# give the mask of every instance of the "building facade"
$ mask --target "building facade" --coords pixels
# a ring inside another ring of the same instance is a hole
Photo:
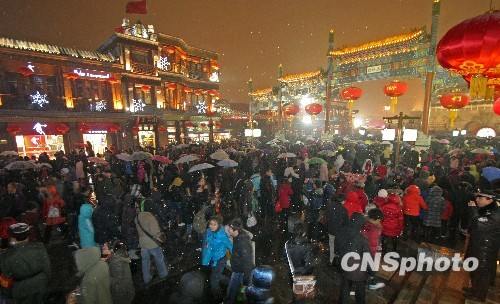
[[[125,19],[120,27],[95,51],[87,51],[35,42],[30,42],[0,37],[0,150],[17,150],[24,155],[38,154],[44,151],[52,154],[56,151],[78,148],[89,142],[93,145],[95,152],[102,152],[111,145],[119,149],[123,149],[140,145],[158,147],[174,141],[179,142],[202,140],[213,140],[217,129],[218,114],[212,111],[220,97],[218,53],[190,46],[179,38],[156,32],[153,25],[131,24]]]

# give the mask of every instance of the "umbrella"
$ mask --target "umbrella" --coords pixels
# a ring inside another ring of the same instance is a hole
[[[500,179],[500,168],[489,166],[491,167],[486,167],[482,169],[482,176],[490,182],[492,182],[498,179]]]
[[[451,142],[449,140],[445,139],[442,139],[438,140],[438,143],[444,144],[448,144]]]
[[[295,158],[296,156],[296,154],[288,152],[286,153],[282,153],[277,156],[277,158]]]
[[[327,157],[332,157],[336,155],[336,153],[334,151],[330,150],[323,150],[317,153],[320,155],[323,155]]]
[[[18,152],[14,151],[4,151],[0,153],[0,156],[18,156]]]
[[[189,144],[178,144],[180,145],[176,145],[175,148],[177,149],[181,149],[186,148],[190,146]]]
[[[132,156],[130,154],[126,153],[119,153],[121,154],[117,154],[116,157],[117,159],[128,162],[132,161]]]
[[[217,160],[221,160],[228,159],[229,157],[229,156],[224,150],[220,149],[210,155],[210,158]]]
[[[53,168],[51,164],[47,163],[38,163],[40,164],[35,164],[35,167],[38,169],[40,169],[44,167],[51,169]]]
[[[189,155],[185,155],[181,157],[173,163],[175,164],[179,164],[188,163],[194,161],[199,160],[199,157],[197,155],[191,154]]]
[[[152,154],[147,152],[141,151],[136,151],[138,152],[134,152],[131,156],[131,159],[135,161],[138,161],[152,158],[153,156]]]
[[[392,145],[390,146],[394,145],[390,142],[388,141],[382,141],[381,144],[384,145]]]
[[[106,164],[109,163],[105,160],[97,157],[88,157],[88,161],[93,163],[100,164]]]
[[[152,157],[152,160],[160,162],[164,164],[168,164],[172,162],[168,157],[159,155],[156,155]]]
[[[8,170],[23,170],[34,169],[36,165],[29,161],[14,161],[5,166],[5,169]]]
[[[194,166],[190,168],[188,172],[190,173],[207,169],[214,168],[214,166],[208,163],[203,163],[195,165]]]
[[[238,166],[238,162],[235,161],[230,159],[225,159],[218,162],[217,165],[225,168],[229,168],[236,167]]]
[[[320,165],[324,163],[325,163],[327,162],[323,159],[318,157],[314,157],[308,160],[308,162],[309,165],[316,165],[316,164]]]
[[[271,145],[280,143],[280,140],[276,138],[266,143],[267,145]]]
[[[458,149],[454,149],[448,152],[449,155],[460,154],[458,153],[462,152],[462,150],[457,148]]]
[[[491,154],[488,150],[481,148],[475,148],[477,149],[473,149],[471,152],[471,153],[478,154]]]

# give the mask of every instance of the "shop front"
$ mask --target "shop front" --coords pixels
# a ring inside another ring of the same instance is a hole
[[[20,156],[38,156],[44,152],[45,152],[52,158],[57,151],[65,151],[64,135],[69,131],[69,127],[63,123],[30,122],[24,122],[22,123],[9,123],[7,126],[7,130],[15,139],[18,152]]]
[[[111,148],[112,145],[116,144],[119,136],[118,133],[120,131],[120,127],[118,124],[110,123],[79,123],[79,130],[82,135],[83,143],[87,145],[87,146],[91,145],[94,152],[102,155],[105,151],[106,148]]]

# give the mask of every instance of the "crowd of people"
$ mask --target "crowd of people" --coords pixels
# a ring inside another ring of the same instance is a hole
[[[56,233],[74,250],[74,261],[81,282],[67,298],[74,303],[133,303],[136,289],[150,288],[168,277],[172,267],[167,259],[171,247],[166,245],[172,236],[180,240],[175,244],[196,244],[200,252],[200,265],[208,275],[209,292],[194,292],[191,283],[199,281],[203,287],[204,276],[196,271],[184,273],[180,289],[170,297],[173,303],[271,303],[270,285],[273,279],[273,269],[256,263],[256,249],[266,253],[274,234],[280,234],[280,247],[287,255],[292,277],[315,275],[314,245],[327,244],[331,269],[337,269],[343,256],[350,252],[371,253],[397,251],[402,242],[445,244],[451,247],[466,246],[466,256],[479,258],[479,268],[471,274],[471,285],[464,288],[465,296],[483,301],[495,277],[500,234],[498,141],[459,143],[433,142],[430,148],[419,152],[404,145],[399,163],[394,164],[392,145],[380,142],[368,142],[337,138],[330,141],[307,139],[306,143],[276,139],[256,146],[230,140],[219,144],[183,144],[156,150],[117,151],[111,147],[102,155],[95,155],[90,144],[78,151],[56,153],[52,159],[46,154],[23,158],[12,152],[0,155],[0,236],[2,240],[2,257],[0,261],[1,298],[19,303],[44,303],[51,274],[50,260],[46,247],[57,241]],[[373,271],[340,271],[341,281],[339,303],[346,303],[353,292],[357,303],[365,303],[365,290],[384,288],[383,282],[377,281]],[[312,296],[294,293],[296,303]],[[136,271],[142,274],[142,283],[134,282],[133,277]],[[130,268],[133,261],[140,261],[140,269]],[[183,286],[189,286],[189,294],[183,294]]]

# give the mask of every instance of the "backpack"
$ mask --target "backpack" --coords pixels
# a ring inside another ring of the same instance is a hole
[[[197,233],[201,234],[205,233],[207,227],[206,212],[208,208],[207,206],[203,206],[195,215],[193,221],[193,228]]]

